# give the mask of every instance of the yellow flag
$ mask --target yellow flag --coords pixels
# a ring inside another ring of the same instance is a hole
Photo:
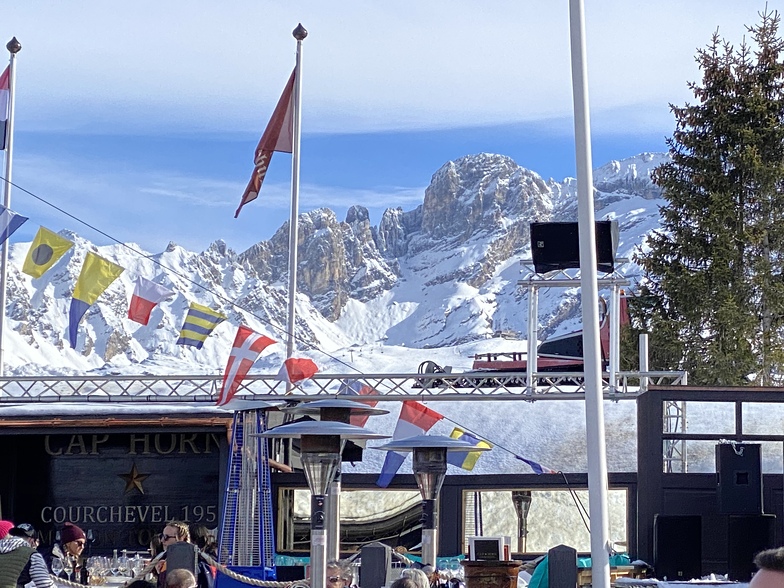
[[[448,463],[462,468],[469,471],[473,470],[476,463],[482,453],[481,451],[470,451],[466,452],[458,451],[448,452],[447,459]],[[459,428],[454,428],[450,436],[453,439],[465,441],[471,443],[474,447],[492,448],[492,444],[486,441],[468,433]]]
[[[103,292],[125,269],[91,252],[87,252],[83,267],[77,280],[73,294],[73,298],[92,305]]]
[[[59,260],[61,256],[73,246],[72,242],[45,228],[40,226],[24,262],[22,271],[27,274],[35,278],[39,278]]]

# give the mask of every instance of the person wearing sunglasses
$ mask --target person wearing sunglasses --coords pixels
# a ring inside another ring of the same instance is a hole
[[[158,576],[157,581],[158,588],[164,588],[167,584],[166,573],[174,570],[167,560],[168,549],[174,545],[182,543],[192,544],[188,524],[181,521],[168,521],[165,526],[160,536],[161,543],[165,552],[157,567]],[[196,570],[196,588],[214,588],[215,574],[208,563],[200,557],[198,547],[193,545],[194,566],[189,565],[186,567]],[[182,554],[182,550],[178,551]]]
[[[12,528],[0,542],[0,585],[4,588],[14,588],[30,584],[34,588],[55,588],[44,560],[30,540],[35,541],[36,533],[34,528],[28,524],[22,524]]]
[[[326,588],[344,588],[348,587],[351,579],[351,576],[344,565],[340,562],[336,560],[331,560],[327,562],[326,569]]]
[[[86,544],[86,536],[82,529],[73,523],[67,521],[59,532],[59,544],[53,545],[49,554],[48,563],[51,570],[51,562],[56,558],[65,561],[68,557],[73,563],[72,580],[79,583],[84,584],[88,584],[88,574],[82,554]],[[63,570],[58,576],[68,580],[68,573]]]

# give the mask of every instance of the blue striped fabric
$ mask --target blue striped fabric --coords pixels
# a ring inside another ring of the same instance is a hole
[[[194,303],[191,303],[177,342],[178,345],[188,345],[201,349],[205,340],[212,332],[217,325],[226,320],[226,316],[205,306]]]

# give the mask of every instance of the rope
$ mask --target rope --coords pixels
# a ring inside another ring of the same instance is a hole
[[[307,579],[288,582],[266,581],[248,577],[237,573],[223,565],[217,562],[212,557],[202,552],[198,552],[201,558],[227,576],[240,582],[254,586],[265,588],[310,588],[310,581]],[[122,584],[122,588],[127,588],[128,585],[134,581],[142,579],[154,569],[163,554],[158,554],[145,568]],[[59,586],[64,586],[68,588],[86,588],[83,584],[60,578],[50,574],[50,578]]]
[[[297,580],[289,582],[265,581],[247,577],[237,573],[229,569],[225,566],[217,562],[207,554],[199,551],[199,556],[203,559],[210,565],[215,567],[222,573],[237,581],[255,586],[267,588],[310,588],[310,583],[308,579],[301,580]]]

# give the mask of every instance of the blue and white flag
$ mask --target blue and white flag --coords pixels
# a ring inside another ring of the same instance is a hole
[[[522,461],[530,466],[534,473],[538,475],[545,474],[554,474],[558,473],[558,472],[540,464],[532,460],[527,459],[517,455],[514,456],[519,460]]]
[[[1,205],[0,206],[0,244],[4,243],[22,224],[28,220],[28,217],[24,217]]]

